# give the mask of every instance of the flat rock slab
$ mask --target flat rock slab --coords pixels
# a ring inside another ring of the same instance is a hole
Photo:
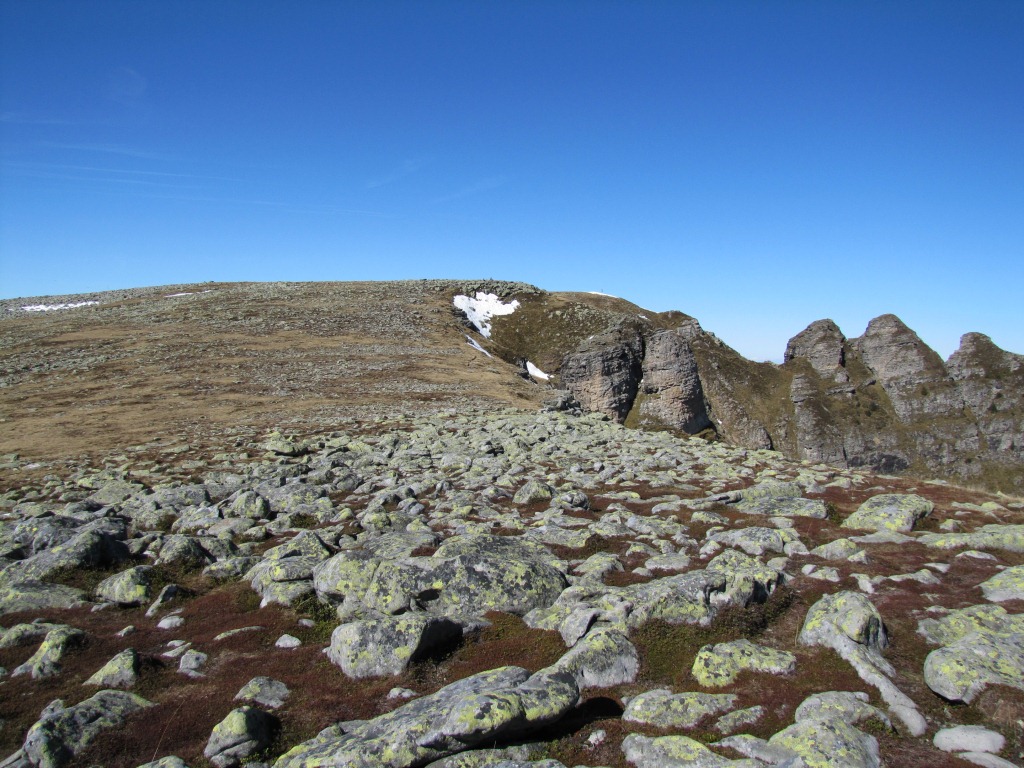
[[[1024,616],[1009,614],[1000,606],[986,604],[953,611],[939,619],[928,619],[920,621],[917,630],[931,642],[943,646],[931,652],[926,658],[924,668],[924,680],[932,690],[951,701],[971,702],[989,685],[1005,685],[1024,690]]]
[[[957,726],[938,730],[933,739],[933,744],[938,748],[947,752],[980,752],[997,753],[1001,751],[1005,745],[1006,740],[1002,734],[980,726]]]
[[[726,768],[752,765],[750,760],[734,761],[716,754],[703,744],[688,737],[680,735],[649,737],[638,734],[630,734],[623,740],[622,749],[627,760],[638,768]]]
[[[792,672],[796,665],[796,657],[791,653],[757,645],[745,639],[735,641],[706,645],[699,650],[692,667],[692,676],[704,687],[720,687],[728,685],[735,681],[741,673],[748,671],[775,674],[784,674]]]
[[[912,530],[917,520],[931,513],[934,507],[933,503],[915,494],[881,494],[868,499],[842,523],[842,527],[866,530],[899,532],[906,533]]]
[[[36,581],[24,581],[10,584],[0,584],[0,615],[17,612],[38,611],[78,607],[87,603],[86,595],[82,590],[62,585]]]
[[[793,724],[769,739],[769,744],[786,748],[800,756],[807,768],[878,768],[882,765],[877,741],[874,737],[864,733],[848,723],[835,719],[824,720],[808,719]]]
[[[532,674],[520,667],[503,667],[474,675],[453,683],[430,695],[415,699],[390,712],[367,721],[356,722],[349,727],[330,727],[316,737],[293,748],[275,763],[275,768],[305,768],[312,765],[342,765],[357,768],[408,768],[426,764],[446,756],[524,734],[559,719],[576,706],[579,700],[579,690],[570,674],[549,669]]]
[[[1017,566],[1008,568],[992,577],[980,585],[986,599],[995,602],[1003,602],[1011,600],[1024,600],[1024,566]]]
[[[655,689],[638,695],[629,700],[622,716],[624,721],[653,725],[666,728],[693,728],[705,719],[729,710],[734,706],[736,696],[728,694],[711,694],[699,692],[688,692],[673,694],[668,689]]]

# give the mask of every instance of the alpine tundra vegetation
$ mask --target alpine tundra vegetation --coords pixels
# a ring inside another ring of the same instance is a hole
[[[4,301],[0,312],[0,767],[11,768],[387,767],[890,768],[1024,765],[1024,510],[1023,359],[972,333],[945,363],[891,314],[851,341],[830,321],[817,321],[790,341],[783,365],[748,362],[682,312],[652,313],[609,295],[547,292],[518,282],[437,280],[384,283],[207,284]]]

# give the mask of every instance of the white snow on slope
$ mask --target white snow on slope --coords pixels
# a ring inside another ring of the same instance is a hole
[[[526,365],[528,373],[535,378],[546,381],[550,379],[550,376],[537,367],[531,361],[527,361]]]
[[[38,312],[52,311],[79,308],[85,306],[98,305],[99,301],[82,301],[84,302],[53,304],[46,304],[28,305],[20,307],[23,311]]]
[[[202,290],[204,291],[190,292],[185,292],[170,294],[163,296],[166,298],[180,297],[208,293],[212,291],[212,289]]]
[[[470,321],[486,339],[490,337],[491,327],[490,321],[492,317],[511,314],[521,305],[516,299],[506,305],[497,295],[478,292],[474,299],[464,295],[456,295],[453,299],[454,306],[464,312]]]
[[[468,344],[478,351],[482,352],[489,357],[493,357],[489,352],[480,345],[477,341],[466,335],[466,337]]]
[[[593,295],[603,296],[613,298],[620,298],[611,294],[594,291],[587,291],[586,293]]]

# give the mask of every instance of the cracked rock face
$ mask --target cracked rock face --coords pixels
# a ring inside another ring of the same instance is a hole
[[[848,380],[843,369],[845,362],[845,338],[838,326],[830,319],[814,321],[806,329],[789,340],[785,352],[784,361],[788,362],[795,359],[805,359],[823,380]]]
[[[643,373],[643,338],[637,329],[624,326],[593,336],[562,361],[560,372],[561,381],[585,409],[602,413],[618,421],[624,420],[633,405]]]
[[[647,423],[670,425],[687,433],[696,434],[712,425],[708,415],[696,359],[688,341],[676,331],[662,331],[649,337],[645,344],[640,391],[638,420],[640,424]]]

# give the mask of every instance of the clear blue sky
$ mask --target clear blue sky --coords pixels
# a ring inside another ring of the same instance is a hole
[[[0,5],[0,297],[12,297],[207,280],[354,280],[434,277],[489,277],[527,281],[551,290],[593,290],[619,295],[653,310],[682,309],[749,357],[780,360],[787,339],[815,319],[832,316],[852,338],[876,315],[894,311],[945,357],[967,330],[988,333],[1002,347],[1024,353],[1024,1],[960,1],[491,2],[231,1],[3,0]]]

